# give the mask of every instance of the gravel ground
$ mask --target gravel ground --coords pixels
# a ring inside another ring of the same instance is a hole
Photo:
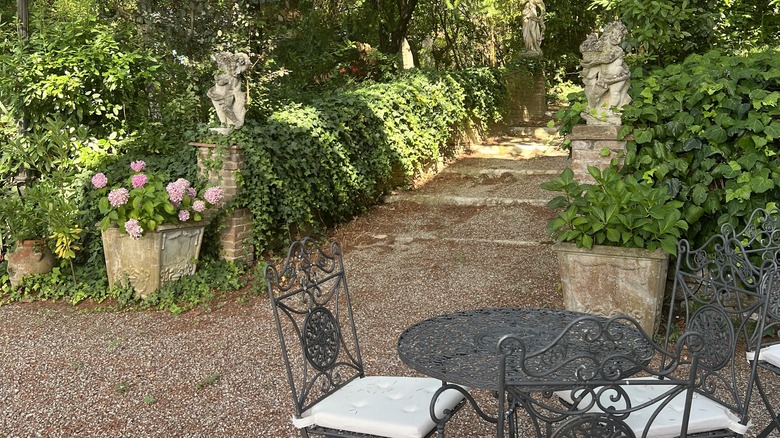
[[[248,299],[226,299],[209,310],[194,310],[179,316],[152,311],[109,313],[58,303],[22,303],[0,307],[0,365],[0,398],[3,404],[0,425],[3,437],[60,437],[83,436],[118,437],[174,436],[179,437],[298,437],[289,422],[292,410],[267,296]],[[542,230],[552,212],[530,205],[459,207],[426,206],[400,201],[380,206],[332,233],[342,243],[367,374],[416,375],[399,361],[395,348],[398,335],[411,324],[436,314],[488,306],[525,306],[561,308],[562,300],[558,285],[557,263]],[[448,426],[448,437],[491,437],[496,432],[466,407]],[[543,169],[566,162],[553,158],[538,162]],[[493,400],[489,394],[476,394],[489,411]],[[519,186],[513,178],[503,177],[499,180]],[[434,178],[425,190],[433,189],[439,179]],[[497,167],[493,156],[489,166]]]

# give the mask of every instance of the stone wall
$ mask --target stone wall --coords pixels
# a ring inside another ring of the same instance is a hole
[[[193,143],[190,144],[198,149],[198,164],[202,172],[212,184],[218,184],[223,190],[225,194],[225,202],[235,199],[239,191],[238,177],[244,162],[243,151],[240,147],[228,147],[220,148],[213,144]],[[220,236],[220,255],[223,260],[234,261],[242,260],[249,261],[253,259],[253,250],[251,245],[252,229],[252,216],[248,209],[243,208],[233,210],[225,219],[225,227]],[[211,161],[220,164],[217,169],[212,168]]]

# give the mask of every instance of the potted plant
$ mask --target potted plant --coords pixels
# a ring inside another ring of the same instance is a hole
[[[557,252],[564,296],[564,304],[567,309],[611,315],[621,313],[636,317],[648,333],[654,333],[663,300],[669,255],[676,252],[677,241],[688,225],[681,217],[682,202],[673,200],[665,188],[653,186],[630,175],[621,175],[615,161],[603,171],[591,166],[588,170],[596,184],[581,183],[575,180],[571,169],[567,169],[557,178],[542,184],[543,189],[561,193],[548,203],[548,207],[562,209],[548,224],[548,230],[558,242],[553,248]]]
[[[94,174],[91,184],[103,195],[99,202],[99,210],[104,216],[101,223],[104,252],[110,286],[125,276],[139,295],[143,297],[156,290],[164,283],[194,273],[206,224],[202,221],[208,210],[221,202],[224,196],[222,189],[218,187],[209,187],[199,191],[188,180],[181,178],[166,184],[160,174],[146,170],[146,164],[142,161],[133,161],[130,165],[132,173],[124,182],[111,187],[105,173]]]
[[[53,194],[53,186],[42,182],[38,182],[23,191],[17,186],[0,196],[0,228],[4,230],[3,238],[8,240],[10,244],[10,251],[7,255],[9,280],[14,287],[23,276],[30,274],[40,274],[50,272],[54,264],[54,257],[47,245],[48,229],[48,214],[47,205]]]

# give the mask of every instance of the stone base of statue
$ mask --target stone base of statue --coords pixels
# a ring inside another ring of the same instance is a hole
[[[571,166],[576,180],[586,183],[594,183],[595,181],[587,170],[589,166],[595,166],[602,170],[610,164],[612,158],[624,156],[626,141],[632,139],[629,137],[618,140],[618,134],[621,126],[615,125],[579,125],[573,126],[572,132],[565,137],[571,141]]]
[[[211,128],[209,128],[209,131],[213,132],[218,134],[227,136],[228,135],[233,132],[233,128],[228,126],[229,127],[223,127],[215,128],[217,127]]]
[[[580,116],[585,120],[587,125],[616,125],[618,126],[622,124],[621,119],[621,113],[610,110],[598,110],[594,109],[586,112],[581,112]]]

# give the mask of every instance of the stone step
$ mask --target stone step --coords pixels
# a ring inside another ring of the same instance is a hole
[[[442,171],[442,173],[455,173],[470,176],[483,176],[496,178],[511,175],[518,177],[526,176],[549,175],[551,178],[560,174],[563,169],[523,169],[501,168],[473,168],[464,167],[460,168],[447,168]]]
[[[485,242],[499,241],[516,242],[544,242],[550,239],[546,229],[547,224],[555,215],[555,211],[543,206],[524,204],[509,207],[497,205],[493,206],[439,204],[431,205],[423,205],[398,197],[393,202],[381,204],[372,210],[370,221],[358,217],[352,225],[360,228],[365,238],[372,236],[385,236],[387,242],[396,239],[410,239]]]
[[[440,237],[433,235],[406,234],[398,235],[376,234],[370,234],[365,237],[375,240],[375,244],[383,244],[387,241],[391,240],[400,243],[409,243],[417,241],[439,241],[452,242],[462,244],[472,244],[476,243],[483,244],[492,244],[504,246],[521,247],[544,245],[552,244],[549,240],[539,241],[504,239],[463,238],[445,237]],[[363,243],[363,247],[373,246],[371,244]]]
[[[508,134],[519,137],[533,137],[545,141],[560,137],[557,132],[558,128],[557,127],[525,126],[508,126],[505,130]]]
[[[452,195],[438,195],[416,194],[412,192],[398,194],[393,194],[386,197],[384,202],[389,203],[405,201],[426,205],[478,206],[514,206],[519,205],[546,206],[548,202],[552,197],[548,199],[518,198],[482,197],[468,197]]]

